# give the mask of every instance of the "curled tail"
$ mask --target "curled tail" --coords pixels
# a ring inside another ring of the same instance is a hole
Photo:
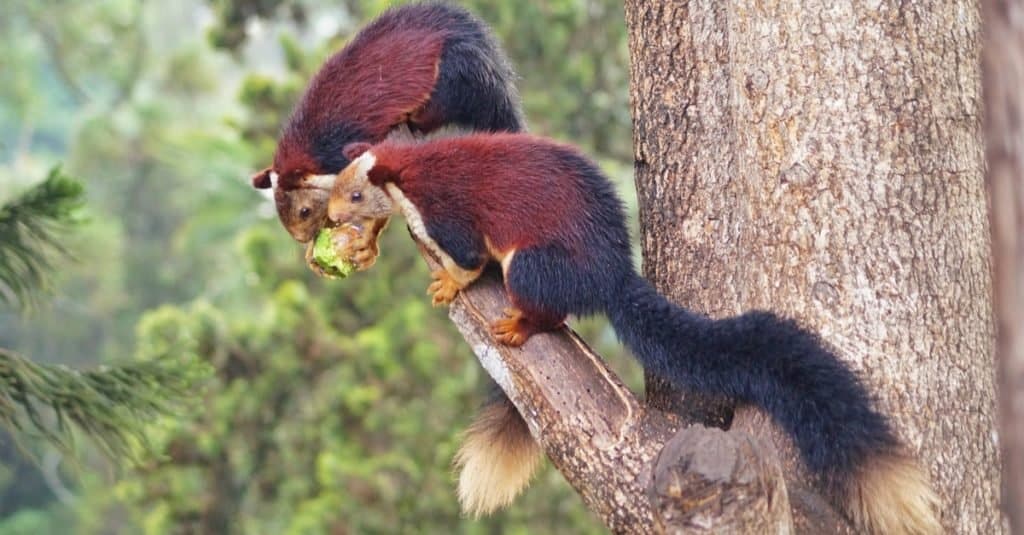
[[[455,467],[458,472],[458,496],[463,512],[475,517],[489,514],[510,504],[529,483],[544,453],[531,435],[526,423],[511,402],[495,384],[491,397],[478,413],[475,420],[465,432],[462,443],[454,461]]]
[[[885,417],[873,409],[866,388],[850,370],[812,334],[795,323],[767,312],[757,311],[721,320],[710,320],[671,303],[642,278],[631,272],[622,286],[622,292],[608,299],[607,314],[620,339],[632,350],[645,368],[683,388],[726,395],[764,409],[792,438],[804,461],[858,527],[878,533],[933,533],[942,531],[934,512],[938,500],[921,469],[905,453]]]

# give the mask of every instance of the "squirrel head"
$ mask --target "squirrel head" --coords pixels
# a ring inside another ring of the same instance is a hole
[[[297,176],[293,173],[286,175],[287,179],[282,181],[280,174],[270,167],[252,176],[253,186],[259,189],[273,188],[274,201],[279,218],[286,229],[297,241],[305,243],[312,241],[316,234],[326,221],[326,207],[336,175],[301,174]]]
[[[328,162],[323,158],[315,158],[299,148],[303,145],[289,142],[287,136],[282,141],[275,156],[274,165],[254,174],[251,179],[253,186],[258,189],[272,189],[279,218],[285,228],[297,241],[305,243],[312,241],[318,232],[327,222],[327,204],[337,172],[347,166],[349,162],[370,146],[364,143],[351,143],[339,151],[339,155]],[[320,161],[333,167],[325,170]]]
[[[336,178],[329,199],[327,213],[329,220],[335,224],[354,223],[366,220],[378,220],[388,218],[394,211],[392,200],[383,189],[371,183],[369,174],[387,172],[385,168],[378,164],[377,158],[369,149],[369,144],[354,144],[353,150],[360,154]]]

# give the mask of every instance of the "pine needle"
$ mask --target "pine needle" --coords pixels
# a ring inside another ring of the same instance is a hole
[[[0,349],[0,424],[22,435],[37,435],[66,452],[72,452],[76,429],[93,439],[105,454],[113,458],[137,459],[137,452],[150,450],[144,427],[158,417],[173,414],[180,400],[192,394],[205,373],[200,365],[169,358],[129,363],[87,371],[76,371],[63,366],[37,364],[4,349]]]
[[[8,350],[0,348],[0,425],[12,431],[16,440],[25,437],[39,437],[66,453],[72,453],[76,431],[94,440],[103,452],[114,459],[139,460],[138,454],[152,452],[145,431],[147,425],[159,416],[172,414],[182,401],[190,396],[207,369],[185,354],[131,362],[89,371],[76,371],[67,367],[34,363]],[[46,179],[0,207],[0,301],[26,309],[47,286],[56,258],[70,256],[61,242],[64,232],[81,221],[80,210],[84,200],[83,185],[54,167]]]
[[[20,308],[27,308],[41,291],[46,289],[56,256],[69,254],[59,239],[62,231],[80,221],[80,208],[84,201],[83,187],[81,183],[65,175],[58,167],[51,170],[46,179],[0,207],[0,300]]]

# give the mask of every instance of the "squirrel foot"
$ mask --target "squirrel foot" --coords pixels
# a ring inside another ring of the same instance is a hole
[[[462,287],[445,269],[439,269],[432,272],[431,276],[434,280],[427,289],[427,293],[432,295],[432,303],[434,307],[443,304],[450,304]]]
[[[491,332],[497,339],[502,344],[514,347],[521,346],[529,337],[533,332],[523,315],[522,311],[514,308],[506,308],[503,312],[505,318],[494,321],[491,325]]]

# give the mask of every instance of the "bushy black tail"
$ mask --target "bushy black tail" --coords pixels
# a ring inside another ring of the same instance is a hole
[[[726,395],[764,409],[792,437],[806,465],[839,500],[848,514],[864,528],[899,533],[929,533],[938,525],[930,509],[935,499],[922,472],[900,452],[901,448],[886,418],[873,409],[868,392],[852,371],[808,331],[769,312],[757,311],[726,319],[712,320],[692,313],[669,302],[645,280],[632,272],[622,284],[623,291],[607,302],[608,317],[623,343],[634,352],[644,368],[684,388]],[[894,503],[890,495],[865,496],[862,490],[867,479],[873,488],[889,476],[897,478],[889,492],[899,495]],[[893,503],[874,503],[881,498]]]

